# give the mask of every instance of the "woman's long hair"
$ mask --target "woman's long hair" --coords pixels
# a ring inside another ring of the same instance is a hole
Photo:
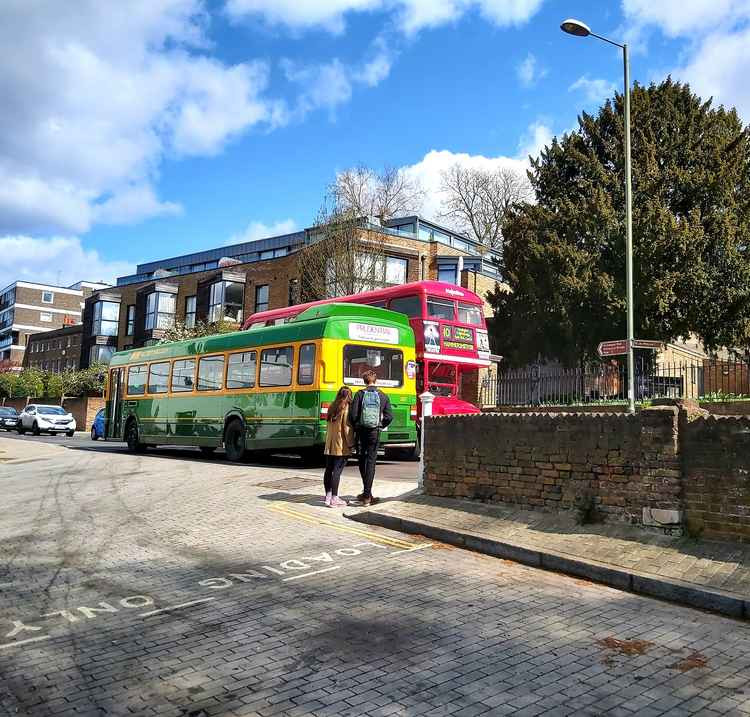
[[[328,409],[327,418],[329,422],[337,420],[345,405],[349,405],[352,401],[352,392],[350,388],[343,386],[339,390],[334,400]]]

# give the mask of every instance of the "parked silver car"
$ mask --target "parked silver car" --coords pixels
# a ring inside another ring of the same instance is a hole
[[[73,437],[76,427],[76,422],[72,415],[60,406],[49,405],[29,404],[21,413],[19,417],[18,432],[22,434],[29,430],[35,435],[45,432],[50,434],[59,433],[66,433],[68,437]]]

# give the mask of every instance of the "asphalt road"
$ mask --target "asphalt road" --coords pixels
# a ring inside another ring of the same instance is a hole
[[[92,442],[89,433],[79,432],[70,438],[63,434],[34,436],[28,433],[20,435],[15,432],[0,431],[0,438],[8,438],[33,443],[38,441],[45,445],[56,445],[113,454],[127,454],[126,444],[121,442],[97,440]],[[405,460],[390,460],[381,456],[378,462],[378,478],[396,481],[416,481],[419,465],[417,461]],[[199,460],[203,462],[215,462],[233,465],[225,459],[223,450],[218,450],[212,457],[206,458],[195,448],[167,447],[148,448],[148,454],[188,460]],[[277,454],[247,463],[242,465],[294,468],[302,468],[308,471],[322,470],[315,467],[306,466],[300,458],[294,455]],[[342,474],[354,478],[359,476],[356,460],[351,460]]]
[[[116,445],[94,445],[77,438],[43,454],[29,442],[29,461],[0,464],[0,715],[171,715],[178,717],[221,715],[409,716],[424,715],[689,715],[750,714],[750,625],[562,576],[353,522],[321,504],[320,474],[298,465],[239,465],[200,457],[194,452],[155,451],[135,457]],[[402,475],[390,481],[381,473],[376,482],[381,496],[398,495],[416,484]],[[343,482],[343,495],[355,495],[360,482],[349,474]]]

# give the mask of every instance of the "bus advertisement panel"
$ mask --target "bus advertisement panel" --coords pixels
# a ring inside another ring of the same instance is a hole
[[[288,322],[256,331],[243,331],[152,346],[116,353],[111,359],[107,384],[105,429],[107,438],[127,441],[130,451],[141,451],[149,445],[195,445],[208,455],[223,445],[229,460],[241,460],[249,451],[283,451],[320,455],[325,441],[327,410],[341,385],[348,385],[356,392],[364,385],[363,374],[370,369],[376,371],[379,386],[390,398],[395,419],[381,435],[383,445],[413,448],[416,443],[416,360],[414,334],[405,316],[379,308],[350,304],[333,304],[309,309]]]

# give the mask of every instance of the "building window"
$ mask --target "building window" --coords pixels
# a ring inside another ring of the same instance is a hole
[[[98,363],[108,363],[115,350],[113,346],[96,345],[91,347],[89,355],[89,361],[90,365]]]
[[[42,293],[42,303],[50,304],[54,303],[54,292],[44,291]]]
[[[145,329],[149,330],[170,328],[174,322],[175,307],[176,303],[174,294],[163,292],[151,292],[147,297],[146,306]]]
[[[408,263],[406,259],[397,257],[388,256],[386,259],[386,274],[385,278],[386,284],[397,285],[405,284],[407,279],[407,271]]]
[[[255,288],[255,312],[266,311],[269,307],[269,285],[257,285]]]
[[[94,304],[94,318],[92,335],[97,336],[116,336],[118,332],[119,316],[119,302],[99,301]]]
[[[212,391],[221,389],[224,370],[224,355],[201,358],[199,363],[197,387],[198,391]]]
[[[238,282],[226,281],[220,281],[211,285],[210,294],[208,319],[211,324],[225,319],[236,322],[242,321],[242,308],[244,297],[244,284]]]
[[[128,305],[127,308],[127,324],[126,335],[131,337],[134,333],[135,311],[135,305]]]
[[[439,281],[453,284],[457,284],[457,265],[443,265],[438,267],[438,279]]]
[[[47,312],[40,312],[40,320],[43,322],[51,322],[52,320],[52,314]]]
[[[184,325],[189,328],[194,328],[196,321],[196,305],[197,299],[196,295],[186,297],[185,302],[185,316]]]

